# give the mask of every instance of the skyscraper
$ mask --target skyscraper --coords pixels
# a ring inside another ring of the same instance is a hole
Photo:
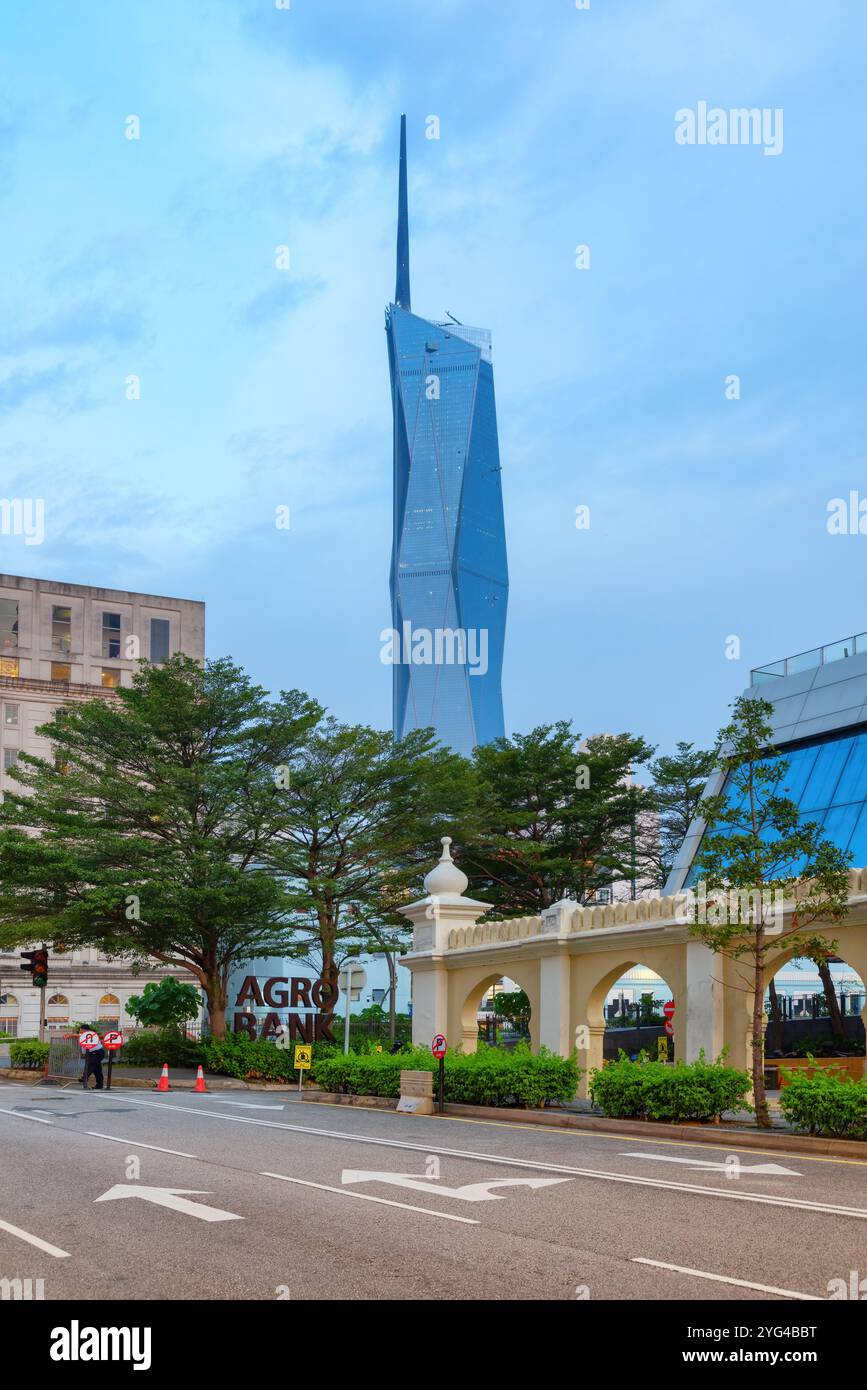
[[[406,117],[401,118],[396,290],[386,316],[393,413],[393,538],[390,587],[392,608],[393,728],[399,738],[412,729],[432,727],[443,743],[462,753],[504,735],[501,678],[508,594],[508,579],[490,333],[452,320],[444,324],[412,314],[410,296],[406,147]]]

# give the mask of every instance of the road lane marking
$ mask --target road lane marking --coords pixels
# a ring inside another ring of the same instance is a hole
[[[803,1176],[795,1171],[773,1163],[751,1165],[741,1160],[737,1154],[723,1161],[700,1160],[683,1156],[665,1155],[628,1151],[618,1155],[629,1158],[638,1158],[678,1164],[718,1172],[728,1172],[734,1167],[738,1173],[781,1176]]]
[[[698,1270],[673,1264],[640,1257],[632,1257],[631,1262],[637,1263],[726,1284],[773,1294],[800,1301],[825,1301],[819,1296],[804,1293]]]
[[[95,1203],[128,1199],[136,1199],[146,1201],[209,1222],[218,1222],[240,1220],[245,1218],[221,1209],[203,1204],[195,1204],[187,1200],[188,1195],[210,1195],[204,1190],[164,1188],[136,1185],[117,1184],[96,1199]]]
[[[479,1221],[474,1219],[428,1209],[422,1207],[373,1196],[368,1194],[362,1194],[342,1188],[331,1186],[263,1170],[259,1175],[334,1193],[343,1196],[412,1211],[437,1219],[442,1219],[460,1223],[478,1225]]]
[[[130,1101],[147,1107],[213,1117],[226,1121],[351,1142],[465,1159],[520,1168],[562,1173],[568,1176],[576,1176],[730,1200],[777,1206],[821,1214],[850,1216],[859,1219],[867,1219],[867,1209],[854,1208],[831,1202],[813,1202],[805,1199],[722,1189],[541,1161],[481,1153],[405,1141],[360,1135],[250,1117],[237,1117],[188,1106],[147,1101]]]
[[[505,1121],[456,1115],[440,1116],[414,1116],[419,1121],[427,1119],[440,1124],[444,1119],[450,1123],[482,1126],[488,1128],[501,1128],[535,1135],[548,1134],[578,1136],[584,1139],[615,1143],[625,1142],[644,1143],[651,1142],[661,1146],[711,1149],[718,1152],[720,1145],[697,1140],[675,1140],[616,1132],[605,1132],[561,1125],[540,1125],[515,1121]],[[848,1158],[783,1151],[782,1156],[801,1162],[826,1163],[844,1166],[867,1166],[867,1159]],[[779,1151],[758,1149],[738,1143],[734,1137],[729,1151],[778,1158]],[[356,1105],[353,1110],[402,1118],[396,1112],[372,1106]],[[336,1101],[316,1100],[304,1100],[304,1105],[316,1105],[326,1108],[339,1108],[345,1111],[347,1107]]]
[[[141,1142],[137,1140],[90,1131],[84,1131],[86,1135],[124,1144],[133,1148],[144,1148],[172,1155],[196,1160],[196,1155]]]
[[[71,1254],[7,1222],[0,1220],[0,1229],[30,1244],[44,1252],[56,1258],[69,1258]]]
[[[385,1171],[357,1170],[343,1169],[341,1176],[341,1184],[379,1182],[472,1202],[502,1200],[502,1194],[490,1190],[495,1188],[516,1187],[542,1188],[570,1180],[565,1178],[515,1178],[468,1184],[455,1188],[412,1174],[404,1174]]]
[[[284,1104],[273,1104],[267,1105],[256,1103],[217,1099],[217,1103],[229,1105],[238,1106],[245,1108],[253,1108],[263,1110],[277,1110],[281,1111],[285,1108]]]
[[[0,1108],[0,1113],[8,1114],[14,1117],[44,1124],[50,1125],[54,1122],[48,1119],[44,1119],[32,1114],[29,1114],[10,1109]]]

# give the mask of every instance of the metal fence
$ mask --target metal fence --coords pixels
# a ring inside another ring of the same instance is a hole
[[[84,1064],[77,1036],[73,1034],[49,1037],[49,1051],[46,1075],[52,1078],[68,1080],[77,1080],[81,1076]]]

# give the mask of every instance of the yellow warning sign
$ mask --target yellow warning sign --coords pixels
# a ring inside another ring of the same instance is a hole
[[[663,1036],[658,1038],[658,1060],[664,1062],[668,1062],[668,1038]]]
[[[312,1048],[310,1045],[296,1045],[294,1052],[294,1067],[297,1071],[311,1068]]]

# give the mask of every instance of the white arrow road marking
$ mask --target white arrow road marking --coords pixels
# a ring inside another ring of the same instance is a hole
[[[327,1137],[354,1144],[365,1144],[458,1158],[510,1167],[562,1173],[569,1176],[692,1194],[703,1197],[772,1206],[782,1206],[794,1210],[867,1219],[867,1210],[831,1202],[817,1202],[769,1193],[753,1193],[737,1189],[737,1184],[729,1183],[725,1189],[589,1168],[583,1168],[546,1161],[449,1148],[442,1146],[322,1128],[254,1117],[236,1117],[181,1104],[129,1099],[125,1098],[125,1103],[216,1118],[226,1122],[263,1127],[311,1136]],[[851,1164],[862,1160],[822,1159],[826,1162]]]
[[[244,1107],[245,1108],[253,1108],[263,1110],[282,1110],[285,1108],[283,1104],[264,1105],[260,1104],[219,1099],[217,1103]]]
[[[479,1225],[478,1220],[461,1217],[452,1213],[440,1212],[417,1206],[347,1190],[344,1188],[331,1186],[272,1172],[264,1171],[260,1175],[329,1192],[346,1197],[419,1213],[432,1218],[467,1224]]]
[[[566,1178],[517,1178],[474,1183],[455,1188],[439,1184],[429,1179],[420,1178],[413,1174],[404,1174],[385,1171],[353,1170],[342,1170],[341,1180],[343,1184],[380,1182],[472,1202],[502,1200],[502,1195],[490,1189],[521,1186],[536,1189],[571,1180]]]
[[[701,1169],[725,1172],[735,1167],[738,1172],[746,1174],[803,1176],[794,1170],[773,1163],[757,1164],[746,1164],[736,1155],[731,1156],[738,1160],[734,1166],[729,1160],[721,1162],[695,1159],[684,1157],[627,1151],[619,1155],[631,1158],[639,1158],[686,1165]]]
[[[66,1252],[59,1248],[7,1222],[0,1220],[0,1229],[32,1245],[45,1253],[57,1258],[70,1258],[70,1252]]]
[[[663,1269],[699,1278],[769,1293],[800,1301],[825,1301],[819,1296],[799,1292],[716,1274],[640,1257],[632,1257],[632,1262]]]
[[[187,1195],[209,1195],[203,1190],[157,1188],[139,1185],[116,1185],[94,1201],[99,1202],[129,1198],[138,1198],[210,1222],[244,1219],[239,1216],[214,1207],[191,1203],[185,1199]]]

